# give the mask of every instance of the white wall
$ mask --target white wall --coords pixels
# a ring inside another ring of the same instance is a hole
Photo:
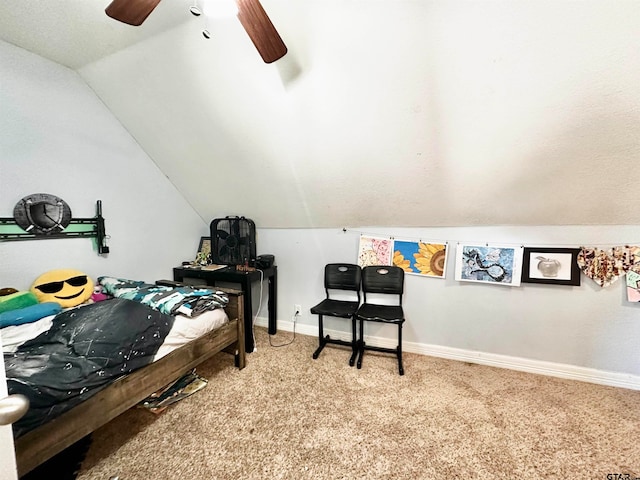
[[[0,41],[0,186],[0,216],[12,217],[14,206],[21,198],[31,193],[45,192],[59,195],[70,205],[74,217],[94,217],[96,200],[101,199],[111,253],[104,257],[98,256],[91,239],[77,239],[7,242],[0,243],[0,286],[27,289],[40,274],[52,269],[75,268],[85,272],[94,278],[99,275],[116,275],[150,281],[170,275],[172,266],[195,255],[199,237],[207,233],[207,223],[203,221],[79,76],[73,71],[5,43]]]
[[[448,241],[451,249],[447,265],[447,278],[443,280],[409,275],[405,277],[405,305],[407,321],[404,330],[404,346],[408,351],[445,355],[477,361],[488,356],[496,363],[520,368],[535,363],[538,371],[547,370],[559,373],[583,369],[582,377],[607,376],[604,372],[612,372],[635,377],[635,385],[640,388],[640,305],[627,302],[624,278],[604,289],[582,274],[580,287],[525,284],[514,287],[457,282],[454,278],[455,250],[456,242],[503,243],[542,247],[547,246],[576,247],[581,245],[607,248],[615,245],[640,244],[640,228],[636,226],[537,226],[531,227],[390,228],[370,227],[361,230],[321,229],[258,229],[258,253],[271,253],[275,255],[279,273],[278,316],[282,328],[290,330],[294,304],[301,304],[303,312],[297,331],[317,335],[317,317],[309,314],[309,308],[323,298],[323,266],[330,262],[356,262],[360,232],[424,241]],[[365,328],[373,343],[392,344],[396,334],[395,327],[371,325]],[[349,338],[350,325],[342,320],[326,319],[326,327],[337,331],[340,338]],[[259,315],[259,323],[266,323],[266,305]]]

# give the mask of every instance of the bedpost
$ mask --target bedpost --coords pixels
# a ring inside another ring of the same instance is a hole
[[[226,350],[235,355],[235,365],[240,369],[244,368],[246,364],[245,334],[244,311],[244,293],[240,290],[225,288],[217,288],[226,293],[229,299],[229,304],[224,308],[230,320],[237,319],[237,331],[238,337],[237,342],[230,346],[230,349]]]

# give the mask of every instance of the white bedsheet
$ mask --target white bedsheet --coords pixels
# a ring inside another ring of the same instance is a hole
[[[229,322],[229,320],[223,308],[203,312],[194,318],[181,315],[176,316],[172,328],[154,357],[154,361],[166,355],[175,349]],[[37,321],[20,325],[4,327],[0,331],[2,338],[3,353],[13,353],[23,343],[47,331],[51,326],[54,315],[43,318]]]
[[[36,321],[19,325],[5,327],[0,330],[0,334],[2,337],[3,353],[12,353],[23,343],[49,330],[52,324],[52,321],[55,315],[50,315]]]
[[[216,308],[218,309],[206,311],[195,317],[189,317],[178,314],[175,318],[174,325],[156,354],[153,361],[155,361],[161,358],[177,348],[209,332],[226,324],[229,320],[223,308]]]

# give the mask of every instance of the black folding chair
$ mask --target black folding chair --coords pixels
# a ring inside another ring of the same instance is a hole
[[[370,350],[395,354],[398,360],[399,374],[404,375],[402,360],[402,329],[405,319],[402,302],[404,283],[404,271],[398,266],[367,266],[362,269],[362,287],[364,296],[362,305],[358,309],[354,318],[358,320],[360,325],[360,337],[358,343],[359,356],[357,362],[357,368],[361,368],[365,350]],[[366,345],[364,341],[364,321],[398,325],[398,346],[394,349]]]
[[[313,354],[313,358],[317,359],[324,347],[328,344],[334,344],[352,347],[352,353],[348,365],[353,366],[358,352],[357,347],[356,322],[354,315],[360,304],[361,267],[355,264],[341,263],[332,263],[325,266],[324,275],[324,283],[326,298],[321,302],[310,309],[311,313],[319,315],[319,346]],[[323,316],[330,316],[351,319],[352,327],[352,338],[350,342],[338,339],[333,339],[328,335],[324,336],[323,327]],[[346,298],[336,298],[342,294]]]

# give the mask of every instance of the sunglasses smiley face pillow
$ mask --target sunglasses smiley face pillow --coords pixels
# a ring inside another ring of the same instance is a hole
[[[33,283],[30,290],[36,297],[40,303],[49,302],[55,302],[66,308],[77,306],[89,300],[94,292],[94,282],[84,273],[76,270],[68,269],[61,269],[47,272],[39,276]]]

